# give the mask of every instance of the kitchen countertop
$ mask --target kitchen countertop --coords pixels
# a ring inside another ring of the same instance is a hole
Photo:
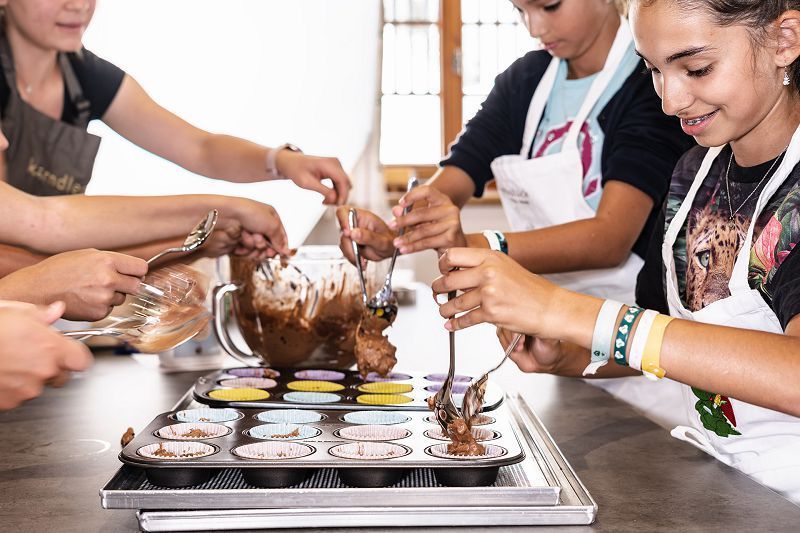
[[[558,527],[558,531],[704,530],[753,531],[788,530],[800,522],[800,507],[694,448],[670,437],[667,431],[639,415],[603,391],[579,380],[521,374],[512,363],[498,371],[497,381],[508,390],[518,390],[538,414],[599,507],[597,522],[587,527]],[[128,357],[102,353],[97,355],[94,367],[62,389],[48,389],[43,396],[7,413],[0,413],[3,435],[0,441],[0,521],[5,531],[52,531],[75,532],[138,531],[138,525],[133,510],[102,510],[98,492],[118,469],[119,438],[129,425],[140,431],[157,413],[168,410],[203,372],[163,374]],[[390,337],[399,347],[399,368],[444,371],[447,364],[447,337],[426,289],[419,288],[417,306],[402,309]],[[457,335],[459,371],[471,373],[485,369],[502,355],[491,327],[484,326]],[[420,532],[431,528],[409,528]]]

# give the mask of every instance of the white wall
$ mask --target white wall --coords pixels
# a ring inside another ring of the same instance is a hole
[[[201,128],[236,135],[270,146],[292,141],[311,154],[339,156],[346,170],[352,168],[363,153],[375,121],[380,0],[99,0],[94,20],[84,38],[85,47],[113,62],[137,79],[156,101]],[[300,245],[323,211],[320,197],[285,182],[235,184],[200,178],[137,148],[97,121],[89,129],[104,138],[88,194],[144,194],[213,193],[252,197],[274,205],[284,219],[291,245]]]

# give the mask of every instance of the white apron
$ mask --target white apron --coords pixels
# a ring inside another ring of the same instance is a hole
[[[683,386],[684,408],[689,420],[689,426],[678,426],[671,431],[673,436],[693,444],[723,462],[738,469],[767,486],[800,504],[800,418],[730,399],[736,423],[735,429],[742,434],[720,437],[702,426],[695,405],[698,400],[689,386]],[[721,148],[710,149],[705,158],[686,197],[667,230],[662,250],[662,257],[666,267],[667,299],[672,316],[704,323],[783,334],[783,330],[778,319],[757,290],[751,289],[748,283],[749,260],[756,218],[800,160],[800,128],[798,128],[780,166],[760,194],[744,244],[737,257],[729,284],[731,296],[715,302],[696,312],[688,311],[681,302],[675,269],[673,247],[678,234],[685,222],[696,195]],[[697,354],[702,357],[714,354]]]
[[[609,84],[625,55],[632,38],[627,22],[623,18],[604,66],[594,81],[564,140],[561,152],[537,158],[528,158],[543,112],[556,80],[561,59],[553,58],[533,95],[527,115],[520,155],[507,155],[496,158],[491,165],[506,216],[513,231],[526,231],[595,217],[595,212],[587,203],[582,193],[583,177],[582,161],[578,145],[578,137],[584,123]],[[632,253],[621,267],[606,269],[544,275],[557,284],[577,292],[633,303],[636,277],[643,263],[641,258]]]

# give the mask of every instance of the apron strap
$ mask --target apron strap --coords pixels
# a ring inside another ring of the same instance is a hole
[[[613,79],[619,66],[622,62],[632,41],[632,34],[626,20],[620,16],[620,26],[617,32],[611,48],[602,69],[593,82],[581,107],[573,122],[563,143],[562,148],[577,146],[578,137],[584,123],[600,98]]]
[[[60,67],[66,88],[71,100],[77,111],[76,126],[82,127],[86,127],[89,121],[91,104],[84,96],[81,86],[73,69],[68,57],[66,53],[59,53],[58,58]]]
[[[523,158],[528,158],[531,151],[533,142],[547,102],[555,84],[560,63],[563,60],[553,57],[550,62],[534,93],[527,112],[520,154]]]

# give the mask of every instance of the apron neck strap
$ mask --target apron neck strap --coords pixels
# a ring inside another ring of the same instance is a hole
[[[59,53],[58,58],[60,67],[66,88],[72,102],[76,109],[77,114],[76,121],[76,126],[84,127],[88,124],[90,116],[90,102],[84,97],[82,89],[72,66],[66,53]]]
[[[626,20],[620,16],[620,24],[611,48],[602,69],[593,82],[578,113],[573,120],[572,124],[562,146],[567,147],[577,146],[578,136],[586,120],[600,98],[613,79],[619,66],[622,62],[632,41],[632,34]]]

